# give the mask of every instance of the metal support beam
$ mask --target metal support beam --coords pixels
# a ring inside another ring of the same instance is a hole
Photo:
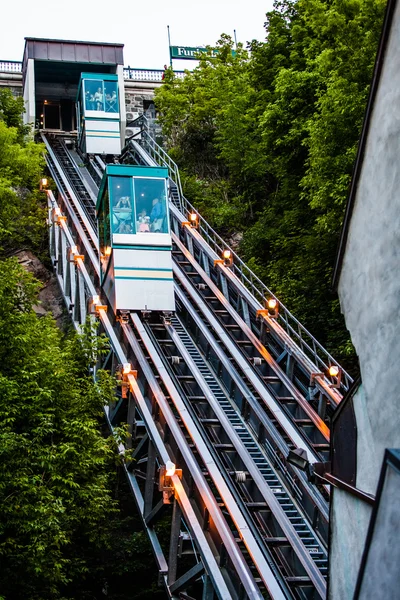
[[[156,454],[154,446],[151,440],[149,438],[148,449],[148,455],[146,475],[146,479],[144,497],[144,509],[143,513],[146,520],[150,514],[152,510],[154,492],[155,484],[155,476]]]
[[[182,513],[179,504],[175,498],[173,504],[173,509],[171,527],[171,532],[168,563],[169,565],[167,580],[170,587],[176,580],[179,542],[180,528]],[[170,591],[173,592],[177,590],[175,589]],[[177,587],[180,589],[181,585]]]
[[[174,594],[187,586],[191,581],[200,577],[204,572],[204,568],[203,563],[199,562],[177,580],[170,586],[170,590],[172,594]]]

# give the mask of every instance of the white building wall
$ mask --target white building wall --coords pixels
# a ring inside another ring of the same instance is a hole
[[[118,65],[117,67],[118,83],[120,103],[119,111],[120,113],[120,130],[121,134],[122,146],[124,146],[125,135],[126,123],[126,119],[125,96],[125,86],[123,70],[123,65]]]
[[[398,391],[398,377],[400,370],[400,275],[400,72],[398,58],[400,54],[400,4],[398,1],[394,15],[379,84],[373,107],[360,177],[350,223],[338,289],[342,311],[360,362],[362,386],[353,399],[357,425],[357,471],[356,486],[365,492],[375,495],[385,449],[400,447],[400,395]],[[348,600],[352,598],[368,526],[371,509],[369,505],[336,489],[333,495],[330,567],[330,584],[329,599],[334,600]]]
[[[25,108],[25,112],[23,118],[25,124],[35,124],[35,114],[36,110],[35,103],[35,82],[34,63],[34,59],[28,59],[27,64],[24,84],[23,95]]]
[[[398,389],[400,366],[400,162],[400,74],[398,58],[400,54],[400,2],[396,8],[379,87],[375,100],[355,203],[349,228],[349,232],[339,284],[339,293],[342,310],[360,361],[361,374],[365,395],[363,421],[368,424],[370,441],[365,443],[368,452],[358,455],[358,467],[364,491],[375,493],[385,447],[400,447],[400,396]]]
[[[331,527],[330,563],[329,599],[342,600],[352,600],[354,592],[368,528],[372,507],[336,487],[332,494],[330,519]]]

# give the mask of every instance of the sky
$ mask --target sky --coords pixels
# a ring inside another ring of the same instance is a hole
[[[169,61],[167,25],[170,25],[171,45],[195,46],[214,45],[222,32],[232,36],[235,28],[238,42],[246,42],[253,39],[265,40],[265,13],[272,8],[273,0],[146,0],[127,2],[123,0],[24,0],[15,1],[8,0],[1,10],[3,24],[0,40],[0,60],[22,60],[25,37],[33,37],[119,43],[124,43],[124,64],[135,68],[160,69]],[[189,68],[191,61],[174,61],[174,69]]]

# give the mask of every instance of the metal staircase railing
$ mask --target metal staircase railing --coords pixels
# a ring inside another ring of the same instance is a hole
[[[144,114],[131,122],[127,123],[127,127],[140,128],[132,137],[128,138],[127,148],[131,140],[137,141],[158,164],[161,164],[169,169],[170,178],[176,186],[179,197],[179,208],[183,211],[183,206],[182,202],[183,196],[179,170],[178,166],[176,164],[160,145],[156,142],[151,134],[151,132],[148,120]]]
[[[129,124],[129,127],[135,127],[139,130],[128,139],[125,151],[129,151],[129,145],[132,140],[138,142],[157,163],[169,168],[170,177],[175,184],[179,195],[179,207],[184,217],[188,218],[189,214],[194,212],[198,215],[199,225],[198,231],[217,255],[221,256],[224,250],[229,249],[233,258],[233,264],[231,269],[260,305],[263,309],[266,298],[276,298],[279,303],[279,313],[278,322],[291,338],[314,365],[316,372],[327,371],[331,366],[336,365],[341,369],[341,377],[340,390],[343,394],[347,392],[353,382],[352,378],[333,357],[284,305],[277,299],[275,295],[245,263],[237,254],[209,224],[198,212],[195,208],[183,195],[178,167],[168,154],[152,137],[147,118],[142,115]]]

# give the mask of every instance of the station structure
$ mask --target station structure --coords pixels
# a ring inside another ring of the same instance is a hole
[[[111,431],[122,423],[128,423],[133,460],[125,461],[124,470],[154,553],[160,581],[170,599],[260,599],[340,600],[396,597],[399,514],[399,452],[388,450],[384,440],[385,418],[370,419],[377,402],[386,407],[390,397],[390,445],[399,448],[398,400],[387,385],[380,396],[374,387],[383,359],[396,370],[400,353],[386,356],[390,344],[396,348],[397,328],[385,328],[387,313],[381,303],[387,262],[375,228],[365,229],[365,214],[375,208],[368,191],[374,184],[391,216],[390,231],[397,232],[395,188],[378,183],[393,178],[393,127],[398,127],[390,117],[381,128],[388,97],[398,94],[397,73],[391,64],[399,42],[394,33],[400,21],[398,4],[392,0],[388,7],[338,259],[335,279],[361,362],[362,381],[353,379],[242,261],[187,200],[182,191],[178,167],[155,139],[153,93],[162,82],[163,72],[124,68],[122,44],[27,38],[22,63],[0,62],[0,83],[25,99],[25,122],[32,123],[37,139],[45,144],[47,167],[58,191],[47,190],[50,255],[65,304],[77,331],[89,318],[109,340],[109,354],[96,366],[115,373],[120,382],[114,403],[103,408]],[[360,259],[360,234],[381,268],[370,288],[363,289],[357,305],[376,339],[382,327],[389,337],[380,361],[372,360],[347,294],[361,294],[354,273]],[[171,526],[168,545],[157,535],[160,517]],[[396,311],[397,283],[391,291],[391,309]],[[373,223],[383,225],[385,213],[378,209]],[[372,320],[368,291],[377,303]],[[387,538],[392,540],[390,559],[385,555]],[[387,574],[377,567],[387,559]]]

